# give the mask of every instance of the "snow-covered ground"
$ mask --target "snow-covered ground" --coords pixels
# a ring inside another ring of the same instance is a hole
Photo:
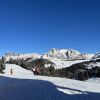
[[[100,78],[91,78],[87,80],[85,81],[87,82],[96,83],[100,84]]]
[[[55,63],[55,68],[57,69],[69,67],[74,64],[83,62],[88,61],[90,60],[78,60],[72,61],[68,61],[64,60],[66,61],[62,60],[52,59],[52,60],[49,61],[53,61],[51,62]]]
[[[92,62],[88,64],[84,64],[86,65],[88,69],[90,69],[97,66],[98,67],[100,67],[100,62],[94,62],[96,63]]]
[[[4,71],[5,75],[4,73],[3,76],[15,78],[22,78],[20,79],[26,78],[24,79],[28,78],[32,78],[30,77],[34,78],[34,75],[32,71],[28,70],[25,69],[17,65],[13,64],[6,64],[5,68],[6,66],[6,69]],[[13,72],[13,74],[12,76],[10,72],[11,68]]]
[[[62,78],[53,77],[41,76],[34,76],[32,72],[22,68],[19,66],[12,64],[6,64],[5,74],[1,74],[0,79],[0,100],[100,100],[100,83],[98,82],[92,82],[88,81],[86,82],[74,80]],[[14,72],[13,75],[10,75],[10,69],[12,68]]]

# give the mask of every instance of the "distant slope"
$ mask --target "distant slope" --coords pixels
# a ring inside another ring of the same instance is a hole
[[[4,56],[5,60],[8,61],[11,59],[15,60],[20,59],[26,60],[27,59],[31,58],[32,59],[36,59],[41,57],[41,55],[39,54],[34,53],[32,54],[20,54],[10,53],[6,53]]]
[[[58,69],[69,67],[75,64],[87,61],[90,61],[88,60],[77,60],[73,61],[69,60],[71,61],[61,60],[49,60],[51,61],[56,65],[54,66],[57,70]]]
[[[100,53],[98,53],[94,55],[92,59],[100,59]]]

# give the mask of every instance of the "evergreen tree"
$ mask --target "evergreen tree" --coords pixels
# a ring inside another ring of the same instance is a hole
[[[3,71],[5,68],[5,64],[3,60],[4,59],[0,59],[0,73],[3,73]]]

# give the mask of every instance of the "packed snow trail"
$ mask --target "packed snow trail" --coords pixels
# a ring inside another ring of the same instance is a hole
[[[6,64],[6,69],[4,70],[5,74],[1,74],[0,81],[0,100],[100,100],[100,85],[99,83],[85,82],[74,80],[62,78],[53,77],[41,76],[34,76],[32,72],[28,70],[24,69],[19,66],[12,64]],[[14,72],[11,76],[9,70],[12,68]]]

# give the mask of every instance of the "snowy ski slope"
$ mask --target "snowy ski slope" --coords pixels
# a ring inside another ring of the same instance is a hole
[[[74,80],[62,78],[53,77],[41,76],[34,76],[32,72],[22,68],[19,66],[12,64],[6,64],[5,74],[1,74],[0,79],[0,100],[100,100],[100,83],[92,82],[88,81],[86,82]],[[9,70],[12,68],[14,72],[11,76]]]

